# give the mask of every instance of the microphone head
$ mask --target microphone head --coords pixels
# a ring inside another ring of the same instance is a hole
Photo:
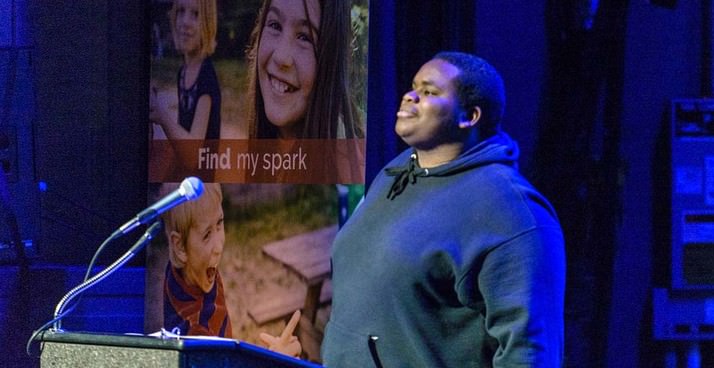
[[[179,192],[188,200],[192,200],[198,197],[203,193],[204,187],[202,182],[199,178],[195,177],[186,177],[181,183],[179,188]]]

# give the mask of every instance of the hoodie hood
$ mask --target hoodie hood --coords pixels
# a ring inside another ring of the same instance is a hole
[[[396,177],[387,197],[393,199],[404,191],[409,184],[416,184],[417,177],[436,176],[448,176],[477,167],[495,163],[516,167],[519,154],[518,144],[504,132],[499,132],[465,151],[453,160],[442,165],[430,168],[421,168],[418,164],[417,155],[412,148],[401,154],[386,167],[385,174]],[[409,153],[409,160],[404,166],[391,166],[398,163],[403,163],[404,157]]]

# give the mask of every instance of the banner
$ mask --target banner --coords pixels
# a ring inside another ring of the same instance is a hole
[[[184,333],[223,335],[260,345],[259,333],[280,334],[295,309],[303,312],[296,333],[303,347],[302,358],[318,362],[323,329],[331,311],[330,248],[340,222],[355,207],[364,191],[368,17],[368,0],[334,1],[304,0],[153,0],[151,4],[151,61],[149,163],[150,202],[162,197],[187,176],[197,176],[206,183],[206,192],[195,201],[188,202],[164,214],[165,238],[154,241],[147,252],[146,332],[177,328]],[[195,320],[183,312],[197,308],[198,300],[216,307]]]

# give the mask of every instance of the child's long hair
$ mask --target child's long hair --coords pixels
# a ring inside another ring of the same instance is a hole
[[[365,135],[359,123],[360,118],[350,93],[350,72],[352,55],[351,46],[352,36],[350,18],[350,1],[318,0],[321,10],[320,27],[317,44],[314,49],[317,67],[316,77],[310,95],[307,110],[302,125],[302,134],[299,138],[322,138],[326,139],[343,138],[361,138]],[[278,134],[275,126],[267,119],[258,81],[258,65],[257,56],[261,36],[266,20],[271,0],[264,0],[251,35],[247,53],[249,62],[248,95],[248,121],[250,138],[277,138]],[[308,14],[306,0],[302,0],[305,13]],[[344,133],[341,132],[340,125],[344,126]]]
[[[200,34],[201,46],[200,53],[205,57],[211,56],[214,53],[217,42],[216,43],[217,27],[217,11],[216,0],[198,0],[199,8]],[[176,5],[178,4],[174,1],[173,5],[169,13],[169,17],[174,44],[175,46],[178,44],[177,39],[176,24],[177,10]]]

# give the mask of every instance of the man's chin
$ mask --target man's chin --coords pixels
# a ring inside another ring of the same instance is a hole
[[[401,131],[395,130],[395,131],[400,138],[408,145],[413,147],[416,142],[415,141],[415,136],[408,131]]]
[[[408,129],[400,128],[398,125],[394,130],[397,135],[403,140],[406,142],[408,139],[410,134],[409,133]]]

